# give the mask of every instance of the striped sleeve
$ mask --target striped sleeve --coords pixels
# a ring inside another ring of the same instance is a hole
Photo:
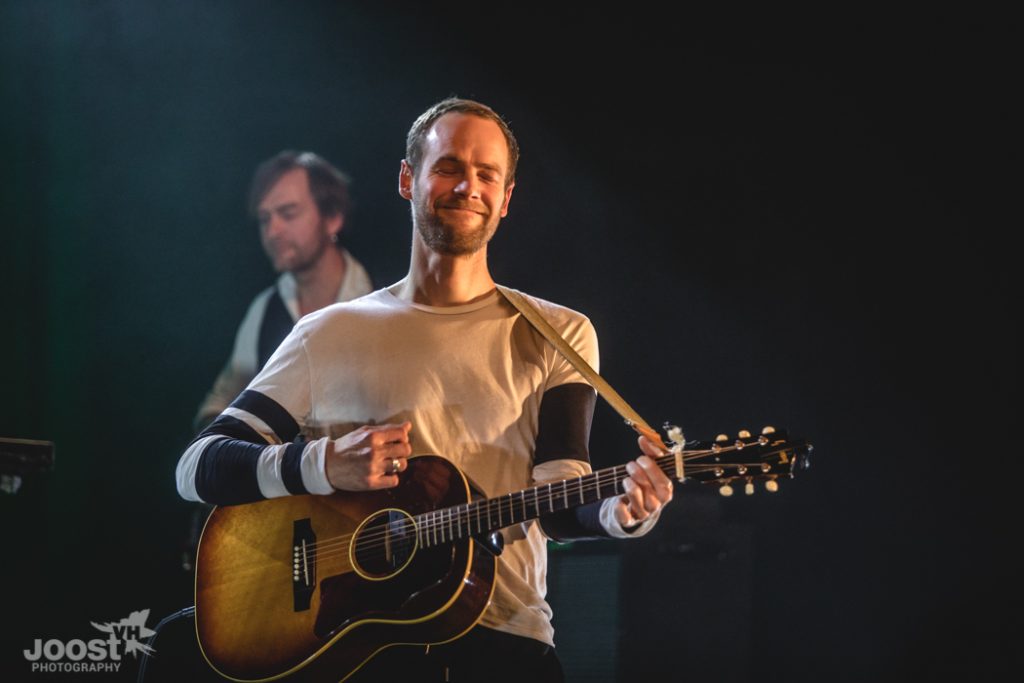
[[[273,497],[304,493],[327,494],[334,490],[327,479],[325,470],[326,450],[330,445],[327,437],[308,442],[303,439],[297,415],[307,415],[309,408],[309,376],[302,334],[296,329],[285,341],[253,381],[186,449],[179,461],[176,472],[177,487],[180,495],[187,500],[223,505],[246,503]]]
[[[239,504],[291,494],[317,493],[324,494],[334,492],[325,476],[324,463],[328,442],[326,438],[306,443],[299,435],[299,426],[283,407],[265,395],[252,390],[246,390],[205,430],[189,445],[178,464],[176,475],[179,494],[185,499],[221,505]]]

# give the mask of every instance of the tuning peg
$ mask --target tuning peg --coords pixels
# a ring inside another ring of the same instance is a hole
[[[716,444],[717,443],[724,443],[729,441],[729,439],[728,435],[724,434],[719,434],[715,439]]]
[[[734,491],[732,487],[728,484],[724,484],[719,488],[719,492],[721,496],[728,497],[733,495]]]
[[[745,485],[744,490],[746,495],[754,495],[755,489],[753,482],[748,480]]]
[[[766,435],[774,434],[776,430],[775,429],[774,427],[770,426],[766,426],[762,429],[761,434]]]
[[[751,435],[749,431],[744,429],[745,430],[740,430],[738,433],[738,437],[742,439],[750,438]]]
[[[774,479],[770,479],[765,482],[765,489],[769,492],[774,493],[778,491],[778,482]]]

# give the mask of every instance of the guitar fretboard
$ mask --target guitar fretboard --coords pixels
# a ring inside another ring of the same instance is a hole
[[[624,464],[577,477],[538,485],[534,487],[496,497],[432,511],[414,517],[419,547],[429,547],[470,537],[484,535],[509,526],[622,494],[621,482],[629,476]],[[671,475],[674,470],[674,457],[666,456],[656,460],[660,468]]]
[[[430,547],[471,537],[485,535],[509,526],[622,494],[622,483],[629,475],[626,465],[618,465],[578,477],[538,485],[521,491],[419,514],[413,518],[419,547]],[[792,477],[794,467],[806,465],[811,445],[804,440],[788,440],[784,432],[772,430],[772,437],[743,434],[732,443],[699,444],[698,448],[654,457],[659,468],[671,478],[677,478],[676,461],[686,461],[685,478],[707,483],[726,484],[735,480],[750,482],[760,478],[774,479],[780,476]]]

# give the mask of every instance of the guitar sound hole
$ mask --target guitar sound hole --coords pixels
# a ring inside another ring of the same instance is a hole
[[[353,553],[356,571],[366,578],[377,579],[387,578],[401,571],[410,561],[416,549],[417,540],[415,522],[406,512],[394,509],[386,509],[373,514],[357,530],[353,543]]]

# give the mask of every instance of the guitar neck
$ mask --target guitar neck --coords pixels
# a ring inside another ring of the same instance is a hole
[[[624,490],[621,484],[629,475],[625,465],[619,465],[574,478],[550,482],[501,496],[428,512],[415,516],[418,538],[421,547],[427,547],[475,536],[485,535],[509,526],[622,494]],[[674,459],[671,455],[655,459],[660,468],[671,476],[674,471]]]
[[[500,496],[422,513],[414,518],[419,547],[428,547],[475,536],[486,535],[505,527],[623,494],[622,481],[629,477],[626,465],[618,465],[579,477],[550,482]],[[753,436],[742,430],[734,441],[723,435],[713,443],[687,442],[693,449],[675,451],[653,458],[659,468],[672,478],[682,479],[685,460],[685,478],[722,486],[722,495],[731,495],[730,483],[737,481],[750,483],[756,479],[768,479],[769,490],[776,489],[775,480],[780,477],[792,477],[796,469],[806,468],[812,445],[803,439],[789,439],[785,432],[768,427],[761,435]]]

